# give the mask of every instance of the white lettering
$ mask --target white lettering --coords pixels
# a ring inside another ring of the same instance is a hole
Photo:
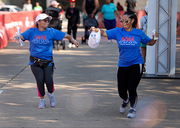
[[[5,25],[6,29],[9,30],[11,28],[18,26],[22,27],[23,25],[22,21],[13,21],[15,22],[7,23]]]
[[[29,21],[29,17],[26,17],[25,26],[28,28],[34,26],[34,21]]]

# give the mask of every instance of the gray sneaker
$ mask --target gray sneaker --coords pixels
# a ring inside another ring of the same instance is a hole
[[[120,111],[119,109],[120,113],[122,113],[123,114],[127,109],[128,104],[129,104],[129,100],[127,104],[126,102],[123,101],[122,105],[120,107]]]
[[[40,99],[40,104],[39,102],[38,108],[41,109],[45,108],[45,99]]]
[[[50,100],[50,103],[51,107],[55,107],[56,103],[53,92],[52,94],[48,93],[48,96]]]
[[[130,109],[128,114],[127,117],[128,118],[135,118],[136,116],[136,110],[132,109]]]

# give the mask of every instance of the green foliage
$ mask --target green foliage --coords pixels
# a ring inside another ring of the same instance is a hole
[[[7,0],[2,0],[3,3],[7,2],[5,1]]]

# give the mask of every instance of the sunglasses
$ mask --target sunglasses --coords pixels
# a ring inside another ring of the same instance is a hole
[[[120,20],[121,23],[129,23],[129,20]]]
[[[49,22],[49,19],[44,19],[41,21],[48,22]]]

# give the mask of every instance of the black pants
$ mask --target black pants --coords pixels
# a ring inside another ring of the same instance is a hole
[[[71,34],[71,30],[73,33],[73,38],[76,39],[77,29],[77,25],[71,26],[73,25],[68,24],[68,32],[67,32],[70,36]]]
[[[40,67],[33,65],[31,65],[31,69],[33,74],[34,74],[37,84],[37,88],[39,97],[43,97],[45,94],[45,90],[44,85],[46,82],[46,86],[49,93],[53,93],[54,91],[53,75],[53,70],[54,72],[53,66],[48,66],[45,68]]]
[[[134,108],[136,107],[137,101],[138,100],[137,93],[137,88],[142,76],[143,71],[142,70],[144,65],[142,64],[135,64],[137,65],[133,65],[128,67],[119,67],[118,70],[117,75],[118,85],[118,89],[119,95],[125,102],[129,97],[130,105],[133,109]]]

